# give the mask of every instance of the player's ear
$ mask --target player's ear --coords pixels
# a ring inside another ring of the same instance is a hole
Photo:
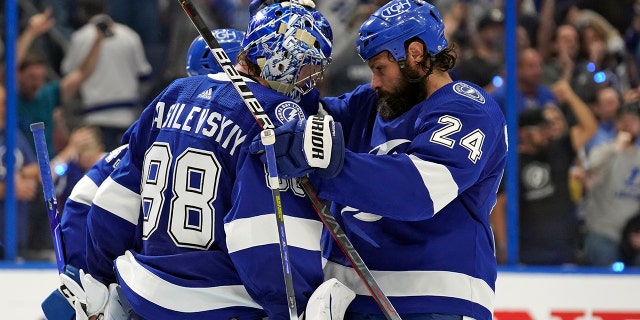
[[[421,42],[417,41],[412,41],[409,45],[407,49],[407,53],[408,59],[411,62],[418,64],[422,62],[425,56],[424,53],[424,46]]]

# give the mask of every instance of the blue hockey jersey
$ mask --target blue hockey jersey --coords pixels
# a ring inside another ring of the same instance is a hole
[[[115,149],[105,156],[90,168],[87,172],[75,185],[65,203],[61,219],[61,230],[63,242],[65,258],[65,262],[79,269],[87,270],[86,261],[86,245],[87,215],[92,203],[94,197],[98,188],[116,167],[128,149],[128,145],[125,144]]]
[[[268,177],[259,158],[248,153],[248,145],[260,131],[259,126],[224,73],[175,80],[144,110],[129,140],[129,149],[120,164],[98,190],[88,217],[89,238],[87,260],[90,273],[105,283],[117,281],[113,273],[114,258],[117,279],[134,310],[146,319],[239,319],[289,319],[287,301],[271,190],[267,187]],[[280,186],[290,261],[298,310],[303,311],[313,290],[323,282],[320,248],[322,224],[300,188],[290,180],[282,180]],[[317,112],[317,107],[305,110],[287,97],[245,78],[249,87],[270,118],[277,125]],[[131,249],[132,254],[121,255]]]
[[[366,84],[343,96],[323,99],[327,111],[343,126],[347,149],[343,169],[336,178],[324,180],[312,175],[321,198],[333,201],[332,211],[387,296],[400,314],[425,313],[458,314],[484,320],[492,319],[496,272],[493,237],[489,219],[505,164],[507,146],[505,120],[500,108],[482,89],[468,82],[453,82],[437,90],[427,99],[395,119],[386,121],[377,116],[375,103],[376,93]],[[334,277],[351,287],[358,295],[347,310],[362,313],[382,313],[333,240],[325,231],[323,253],[328,260],[325,270],[327,278]]]

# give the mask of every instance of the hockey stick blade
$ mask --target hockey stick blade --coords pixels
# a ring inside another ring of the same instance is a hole
[[[378,284],[368,268],[355,249],[344,231],[337,222],[326,205],[318,199],[315,189],[307,177],[302,177],[297,180],[325,226],[356,271],[361,280],[388,320],[402,320],[397,312]],[[233,65],[228,57],[206,25],[191,1],[187,0],[178,0],[181,5],[195,27],[203,38],[221,67],[231,80],[251,113],[262,129],[274,129],[275,127],[264,111],[259,103]]]
[[[43,122],[39,122],[30,124],[30,130],[32,131],[35,144],[37,158],[39,166],[40,175],[43,187],[44,198],[46,206],[53,243],[57,266],[59,273],[64,273],[65,261],[62,243],[61,228],[61,217],[57,207],[57,200],[50,168],[50,164],[46,140],[44,132],[45,126]]]

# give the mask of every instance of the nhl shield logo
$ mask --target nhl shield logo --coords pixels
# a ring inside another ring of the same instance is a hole
[[[276,107],[275,112],[276,118],[283,124],[290,121],[295,120],[300,120],[305,119],[304,113],[299,105],[293,102],[283,102]]]

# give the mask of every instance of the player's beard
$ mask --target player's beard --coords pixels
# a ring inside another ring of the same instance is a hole
[[[406,71],[400,79],[398,85],[393,88],[391,92],[378,89],[376,91],[377,95],[377,99],[376,103],[379,116],[384,120],[393,120],[412,108],[416,104],[426,99],[427,94],[426,89],[426,82],[429,77],[423,78],[416,82],[409,82],[406,77],[416,79],[421,76],[414,71]]]

